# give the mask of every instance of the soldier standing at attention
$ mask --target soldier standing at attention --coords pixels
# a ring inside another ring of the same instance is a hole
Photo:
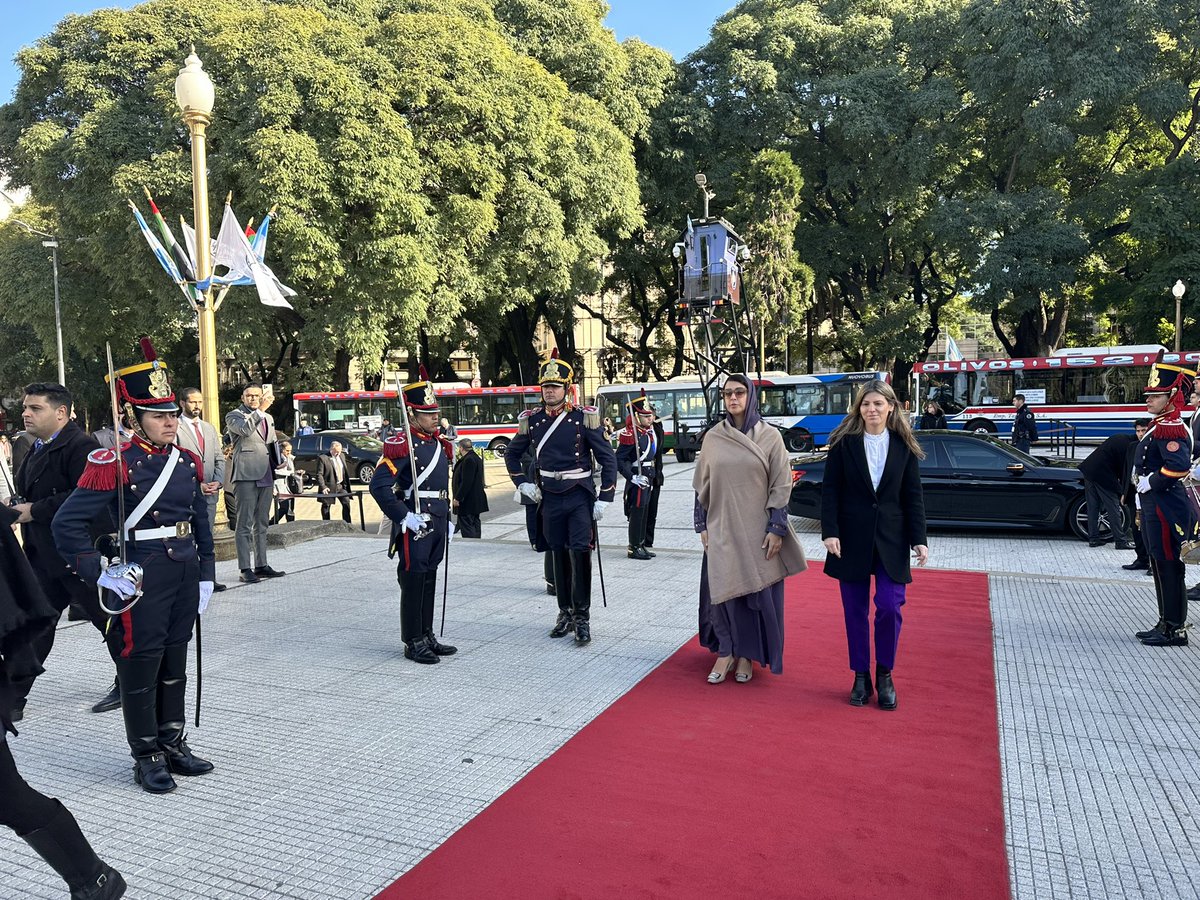
[[[653,542],[659,495],[663,481],[663,430],[661,424],[655,421],[654,412],[643,389],[642,395],[630,401],[630,413],[627,426],[619,433],[616,457],[619,471],[626,480],[624,503],[629,529],[627,556],[632,559],[649,560],[656,555],[647,549],[653,546]]]
[[[52,527],[57,549],[73,570],[90,583],[106,589],[104,604],[112,611],[106,641],[117,668],[124,723],[134,765],[135,780],[148,793],[167,793],[177,786],[171,775],[203,775],[214,770],[212,763],[194,756],[185,740],[185,706],[187,651],[196,617],[205,609],[214,589],[215,557],[202,462],[195,454],[176,445],[179,410],[165,370],[147,339],[141,340],[146,362],[116,370],[118,402],[133,436],[122,448],[120,471],[115,449],[100,449],[91,453],[79,484],[55,516]],[[88,525],[101,510],[109,509],[118,522],[116,490],[124,491],[125,530],[128,562],[141,566],[143,595],[135,603],[137,579],[107,570],[89,535]]]
[[[1147,410],[1153,416],[1151,428],[1135,449],[1134,475],[1144,543],[1149,557],[1159,604],[1159,621],[1153,628],[1136,634],[1145,646],[1187,646],[1188,638],[1185,629],[1187,610],[1184,563],[1180,557],[1181,542],[1192,539],[1196,523],[1181,480],[1188,475],[1192,454],[1192,434],[1180,416],[1196,377],[1196,372],[1176,365],[1165,365],[1160,360],[1152,367],[1146,391]]]
[[[559,612],[549,637],[559,638],[574,630],[576,645],[590,643],[591,553],[595,522],[599,522],[615,493],[617,467],[615,455],[603,433],[599,411],[593,407],[574,407],[567,398],[567,387],[573,380],[573,369],[554,352],[538,371],[543,401],[542,409],[524,411],[519,419],[518,432],[505,453],[506,467],[519,493],[539,504],[536,549],[552,551],[554,582]],[[529,479],[520,463],[528,447],[533,449],[535,460],[535,482]],[[601,474],[599,494],[592,478],[598,465]]]
[[[439,434],[439,405],[423,366],[418,381],[404,386],[401,399],[408,411],[411,437],[403,431],[385,440],[384,455],[370,483],[370,493],[392,525],[388,556],[399,555],[397,574],[401,592],[401,633],[405,657],[420,664],[435,664],[458,649],[438,642],[433,626],[437,570],[443,558],[449,538],[449,489],[454,445]]]

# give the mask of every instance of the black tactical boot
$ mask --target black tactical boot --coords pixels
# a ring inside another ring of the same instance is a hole
[[[436,664],[440,662],[439,656],[434,652],[425,636],[421,636],[417,641],[405,642],[404,657],[420,664]]]
[[[213,764],[194,755],[185,741],[185,706],[187,654],[188,644],[176,644],[165,648],[159,678],[157,713],[158,723],[158,744],[166,759],[170,772],[185,776],[204,775],[214,770]]]
[[[878,666],[876,672],[876,690],[878,694],[878,702],[881,709],[888,710],[894,710],[898,707],[896,693],[892,679],[891,671]]]
[[[571,551],[572,587],[571,603],[576,645],[588,644],[591,640],[590,625],[591,583],[592,576],[591,552],[586,551]]]
[[[133,770],[136,783],[149,793],[166,793],[175,789],[176,785],[169,772],[166,760],[158,745],[157,694],[162,654],[152,656],[117,659],[116,664],[121,692],[122,710],[127,737],[135,763]]]
[[[855,677],[849,701],[852,706],[860,707],[865,705],[874,692],[869,672],[855,672]]]
[[[91,711],[94,713],[100,713],[120,708],[121,702],[120,689],[118,681],[114,679],[113,685],[105,696],[92,706]]]
[[[70,889],[72,900],[116,900],[125,894],[126,884],[121,875],[98,858],[69,811],[56,800],[57,811],[46,825],[21,837],[64,879]]]

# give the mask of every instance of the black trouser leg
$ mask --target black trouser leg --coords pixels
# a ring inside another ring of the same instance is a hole
[[[647,510],[645,506],[641,507],[630,506],[628,517],[628,543],[630,550],[639,547],[645,542],[645,531]]]
[[[422,604],[421,608],[422,622],[422,633],[431,633],[433,628],[434,614],[436,594],[437,574],[436,570],[424,574],[424,579],[422,587]]]
[[[332,501],[321,500],[321,519],[326,521],[330,520],[330,509]]]
[[[1164,622],[1164,603],[1163,582],[1165,576],[1162,567],[1163,563],[1155,558],[1151,557],[1149,563],[1152,572],[1155,589],[1159,623]]]
[[[161,745],[173,745],[183,738],[186,720],[185,699],[187,680],[187,644],[178,644],[165,647],[159,676],[156,709],[158,726],[158,740]]]
[[[162,652],[152,655],[117,659],[116,664],[121,692],[123,717],[128,741],[133,758],[158,753],[158,679],[163,656]]]
[[[655,532],[660,491],[660,486],[654,485],[651,489],[649,503],[647,507],[645,524],[643,534],[643,544],[651,546],[654,544]]]
[[[410,643],[420,638],[423,632],[422,625],[423,585],[424,573],[414,573],[402,570],[399,574],[401,597],[401,637],[403,642]]]
[[[56,800],[48,800],[54,812],[44,825],[21,836],[63,879],[70,889],[72,897],[104,899],[120,897],[124,892],[125,884],[121,876],[98,858],[70,812]]]
[[[55,801],[39,792],[27,784],[18,771],[7,742],[0,739],[0,797],[5,798],[0,805],[0,823],[12,829],[19,835],[24,835],[46,825],[56,813],[58,808]]]
[[[579,551],[572,550],[570,554],[571,575],[572,579],[570,600],[575,616],[587,622],[590,612],[592,572],[591,559],[591,552],[587,550]]]
[[[1163,618],[1168,629],[1178,629],[1186,623],[1187,613],[1187,602],[1185,578],[1185,564],[1178,560],[1158,562],[1161,584]]]
[[[548,551],[547,554],[552,557],[553,573],[553,580],[559,610],[565,612],[571,612],[572,606],[573,552],[565,549]]]
[[[1138,525],[1132,524],[1131,527],[1133,541],[1135,545],[1136,557],[1136,561],[1145,561],[1147,558],[1147,553],[1141,529]],[[1125,508],[1127,520],[1131,523],[1135,523],[1136,509],[1132,504],[1126,504]]]

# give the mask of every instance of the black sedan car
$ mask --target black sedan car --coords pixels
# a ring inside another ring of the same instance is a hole
[[[1083,479],[1075,462],[1028,455],[995,438],[986,435],[956,431],[920,431],[915,433],[927,456],[920,463],[927,522],[932,525],[971,528],[1020,528],[1070,531],[1080,539],[1087,539],[1087,516]],[[793,486],[789,507],[790,515],[819,520],[825,453],[807,455],[793,461]],[[1101,514],[1100,527],[1102,537],[1110,537],[1107,519]]]
[[[347,457],[350,475],[365,485],[369,485],[383,451],[383,443],[379,440],[365,435],[344,431],[323,431],[312,435],[299,435],[291,439],[296,469],[305,473],[305,484],[311,485],[315,484],[318,457],[329,454],[329,449],[334,440],[342,444],[343,454]]]

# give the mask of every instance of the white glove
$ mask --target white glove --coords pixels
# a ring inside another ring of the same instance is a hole
[[[128,600],[133,598],[136,593],[136,587],[131,581],[123,577],[115,577],[104,571],[98,578],[97,583],[99,587],[106,588],[112,591],[120,596],[122,600]]]
[[[198,613],[202,615],[206,610],[214,590],[214,581],[199,581],[199,600]]]
[[[635,475],[630,480],[632,484],[642,489],[648,489],[652,486],[650,480],[646,475]]]
[[[609,504],[607,501],[596,500],[593,509],[593,518],[595,522],[599,523],[603,517],[605,510]]]
[[[1151,486],[1149,476],[1143,475],[1138,478],[1136,489],[1137,493],[1145,493],[1151,490]]]
[[[425,529],[427,522],[427,517],[413,512],[408,512],[401,526],[407,530],[416,533]]]
[[[517,486],[518,493],[524,496],[534,503],[540,502],[542,495],[539,487],[535,484],[531,482],[525,482]]]

